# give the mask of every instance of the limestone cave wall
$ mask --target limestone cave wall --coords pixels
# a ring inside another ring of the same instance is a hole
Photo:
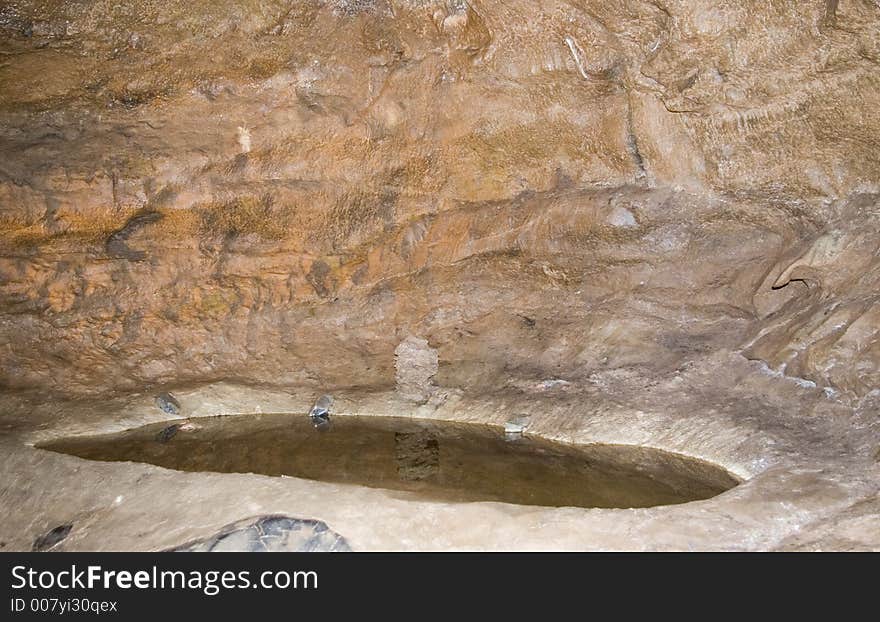
[[[0,387],[77,395],[221,380],[277,386],[383,387],[395,384],[395,350],[408,339],[426,340],[438,359],[433,383],[466,391],[518,390],[548,381],[584,382],[603,369],[663,375],[718,349],[730,350],[847,399],[864,397],[880,385],[880,5],[874,0],[746,1],[304,0],[135,0],[15,0],[0,7]]]

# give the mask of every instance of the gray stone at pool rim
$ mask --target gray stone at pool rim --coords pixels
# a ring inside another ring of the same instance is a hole
[[[511,437],[521,436],[528,427],[531,421],[531,417],[527,415],[518,415],[508,420],[504,425],[504,431],[506,436]]]
[[[315,403],[309,412],[309,416],[312,422],[317,429],[322,430],[329,428],[330,424],[330,411],[333,401],[332,395],[322,395]]]
[[[167,392],[163,392],[156,396],[155,401],[157,407],[165,413],[174,416],[178,415],[180,412],[180,404],[172,394]]]

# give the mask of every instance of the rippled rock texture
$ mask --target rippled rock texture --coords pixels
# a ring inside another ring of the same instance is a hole
[[[277,385],[392,387],[400,376],[395,353],[408,338],[430,354],[416,397],[425,400],[436,388],[538,390],[555,380],[578,383],[608,369],[663,375],[718,349],[736,351],[848,401],[870,395],[880,380],[880,258],[880,6],[871,0],[747,1],[698,0],[529,2],[516,0],[108,1],[19,0],[0,6],[0,385],[78,395],[222,379]]]

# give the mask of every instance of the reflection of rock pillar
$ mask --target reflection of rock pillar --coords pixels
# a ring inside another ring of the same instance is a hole
[[[405,399],[420,403],[425,403],[437,389],[431,380],[438,370],[438,356],[437,351],[429,346],[427,341],[410,335],[395,348],[395,360],[397,389],[400,395]]]
[[[439,474],[440,462],[439,444],[438,440],[426,432],[417,432],[415,433],[395,433],[395,458],[399,477],[403,480],[423,480]]]

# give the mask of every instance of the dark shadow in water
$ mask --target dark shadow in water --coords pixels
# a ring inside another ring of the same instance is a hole
[[[568,445],[531,437],[507,438],[498,427],[400,418],[336,416],[329,430],[316,430],[306,415],[275,414],[216,417],[166,422],[108,435],[64,439],[41,444],[41,448],[94,460],[145,462],[176,470],[285,475],[329,482],[355,484],[412,493],[419,498],[446,501],[497,501],[528,505],[621,508],[674,504],[714,497],[740,483],[725,470],[713,464],[647,448],[613,445]],[[175,425],[173,436],[162,432]]]

